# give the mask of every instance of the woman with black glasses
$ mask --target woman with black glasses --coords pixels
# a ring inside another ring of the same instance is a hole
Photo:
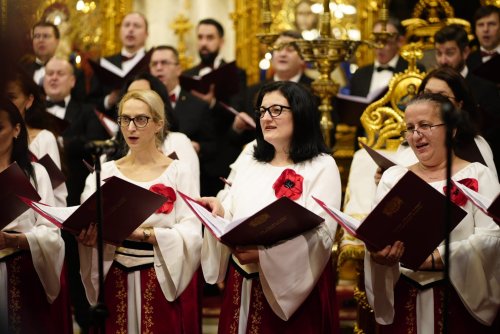
[[[231,187],[221,204],[216,198],[201,198],[202,202],[210,206],[215,214],[232,220],[249,216],[281,197],[285,196],[324,218],[325,222],[317,227],[289,240],[284,240],[270,247],[259,245],[231,249],[219,242],[209,233],[205,233],[202,251],[202,269],[207,282],[212,283],[226,281],[219,323],[219,333],[338,333],[338,316],[335,299],[334,269],[331,262],[331,251],[337,225],[313,199],[312,195],[318,197],[331,206],[339,208],[341,199],[341,186],[337,165],[325,146],[319,124],[319,115],[312,94],[300,85],[292,82],[274,82],[264,86],[258,95],[256,113],[256,133],[257,141],[252,158],[239,168]]]
[[[196,309],[187,312],[183,301],[184,295],[200,263],[200,252],[202,239],[200,223],[184,202],[176,195],[176,189],[193,197],[199,194],[189,166],[179,160],[172,160],[161,151],[166,123],[163,103],[159,95],[150,90],[137,90],[126,93],[119,104],[118,123],[130,153],[115,161],[106,162],[102,166],[102,180],[115,176],[159,194],[168,199],[160,208],[137,228],[119,248],[106,244],[104,250],[105,281],[104,292],[109,315],[106,322],[106,331],[110,333],[197,333],[201,332],[199,314]],[[92,224],[88,230],[83,230],[79,237],[79,247],[82,278],[89,303],[96,304],[99,288],[96,280],[97,274],[97,266],[95,254],[96,232]],[[83,201],[95,190],[95,180],[88,178],[87,192],[82,195]],[[192,300],[184,301],[196,305]]]

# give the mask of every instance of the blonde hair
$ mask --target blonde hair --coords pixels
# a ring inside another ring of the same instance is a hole
[[[133,99],[141,101],[147,105],[152,116],[152,120],[156,123],[163,122],[163,126],[156,134],[156,143],[157,147],[161,147],[163,143],[165,137],[168,133],[167,129],[168,127],[167,121],[165,118],[164,104],[160,96],[155,92],[151,90],[135,90],[126,93],[123,97],[119,103],[118,108],[118,115],[120,116],[122,113],[124,103],[128,101]]]

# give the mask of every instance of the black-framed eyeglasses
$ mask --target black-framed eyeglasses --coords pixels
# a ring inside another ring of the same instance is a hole
[[[436,125],[428,124],[422,124],[418,127],[416,128],[407,128],[406,130],[402,131],[401,132],[401,136],[405,138],[412,136],[416,131],[419,135],[426,135],[432,132],[432,128],[445,125],[446,124],[442,123],[440,124],[434,124]]]
[[[121,127],[125,127],[129,126],[130,122],[133,122],[134,124],[137,128],[142,128],[146,127],[151,117],[143,115],[142,115],[131,118],[131,117],[126,116],[120,116],[117,118],[117,122]]]
[[[268,107],[267,108],[262,106],[258,108],[254,109],[256,114],[259,118],[263,118],[266,112],[268,112],[271,117],[274,118],[280,116],[281,114],[285,109],[290,110],[291,108],[292,107],[275,104]]]

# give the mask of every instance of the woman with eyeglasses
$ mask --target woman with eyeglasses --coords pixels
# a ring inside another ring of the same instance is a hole
[[[455,153],[460,157],[469,161],[478,161],[489,167],[496,177],[498,176],[491,149],[488,143],[478,132],[481,121],[477,104],[470,91],[465,80],[460,73],[451,68],[445,67],[433,70],[426,75],[418,89],[418,93],[438,93],[444,95],[449,98],[454,107],[464,111],[464,116],[470,124],[470,131],[474,131],[474,141],[465,142],[455,148]],[[406,146],[402,146],[398,153],[398,159],[412,163],[417,161],[411,149]]]
[[[0,333],[72,333],[71,313],[61,296],[61,283],[60,279],[65,253],[63,240],[57,227],[33,211],[29,209],[0,230]],[[22,116],[18,109],[8,98],[0,97],[0,172],[6,169],[15,161],[38,192],[43,203],[54,206],[54,196],[50,180],[46,171],[41,165],[31,162],[28,149],[28,133]]]
[[[177,190],[192,196],[199,195],[188,165],[179,160],[173,160],[165,155],[161,150],[166,123],[163,103],[159,95],[150,90],[136,90],[127,93],[118,105],[118,123],[130,153],[115,161],[106,162],[102,166],[102,180],[115,176],[159,194],[169,200],[137,228],[119,248],[105,244],[104,251],[105,284],[104,288],[105,300],[109,315],[106,320],[106,331],[110,333],[122,332],[127,333],[201,333],[199,312],[184,312],[183,301],[184,293],[200,263],[200,253],[202,240],[200,223],[184,202],[176,194]],[[87,296],[91,304],[96,304],[98,295],[97,266],[95,253],[96,229],[92,224],[87,230],[83,230],[78,238],[79,242],[81,273]],[[91,194],[90,190],[81,199],[85,200]],[[94,184],[88,189],[95,190]]]
[[[443,293],[448,288],[449,333],[499,333],[491,327],[500,305],[500,262],[497,257],[500,246],[500,228],[494,221],[475,206],[454,186],[451,200],[467,211],[467,215],[450,234],[450,285],[442,280],[443,274],[444,244],[439,245],[428,257],[416,272],[402,266],[399,261],[406,248],[399,240],[379,251],[367,250],[365,256],[365,284],[368,300],[373,309],[380,333],[441,333]],[[406,172],[411,171],[442,193],[445,193],[447,164],[445,139],[446,131],[441,111],[444,105],[450,103],[448,98],[440,94],[423,93],[408,104],[405,113],[406,130],[403,135],[419,161],[407,167],[393,166],[383,174],[378,187],[375,202],[379,202]],[[452,179],[469,187],[490,199],[496,197],[500,191],[500,185],[490,169],[478,162],[469,162],[457,156],[454,152],[457,147],[474,141],[474,134],[470,123],[462,114],[453,130]]]
[[[331,252],[337,225],[313,199],[313,195],[323,200],[333,207],[340,207],[341,191],[339,172],[335,162],[325,146],[319,124],[319,116],[312,94],[301,85],[291,82],[273,82],[264,86],[259,93],[256,102],[256,141],[253,157],[239,168],[230,188],[222,203],[215,198],[202,198],[201,201],[211,207],[213,213],[231,220],[249,216],[283,196],[289,198],[325,219],[318,227],[294,238],[280,242],[270,247],[259,245],[231,249],[219,242],[209,233],[205,233],[202,250],[202,268],[207,283],[226,282],[219,322],[219,333],[337,333],[339,329],[335,297],[334,269],[331,262]]]

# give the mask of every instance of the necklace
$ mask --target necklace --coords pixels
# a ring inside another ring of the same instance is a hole
[[[420,171],[420,174],[426,179],[430,181],[433,181],[440,180],[444,179],[444,168],[441,168],[437,170],[433,171],[431,171],[420,163],[418,163],[418,167]]]

